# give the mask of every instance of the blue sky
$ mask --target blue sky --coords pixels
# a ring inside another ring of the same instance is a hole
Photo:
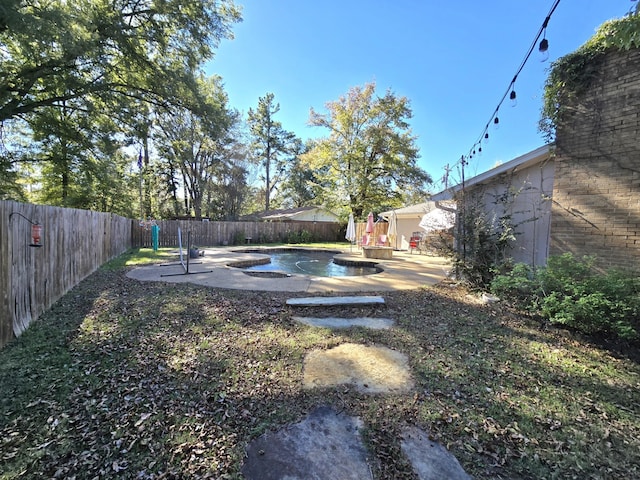
[[[375,81],[379,95],[390,88],[396,95],[409,98],[414,115],[410,122],[420,150],[419,165],[437,180],[443,176],[445,164],[453,165],[469,151],[482,134],[553,4],[553,0],[510,1],[379,0],[236,0],[243,8],[243,22],[234,27],[235,39],[223,41],[206,69],[207,73],[221,75],[232,106],[244,113],[257,106],[258,98],[271,91],[281,108],[275,119],[302,139],[326,137],[328,130],[307,125],[310,107],[323,113],[327,102],[336,100],[352,87]],[[543,87],[551,61],[577,50],[607,19],[623,17],[635,4],[629,0],[561,0],[548,25],[549,59],[541,63],[537,48],[516,80],[517,106],[511,107],[508,97],[499,110],[500,126],[489,130],[490,138],[481,155],[473,157],[464,175],[469,178],[545,144],[537,128],[542,102]]]

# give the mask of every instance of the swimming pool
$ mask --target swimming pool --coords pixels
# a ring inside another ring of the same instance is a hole
[[[297,274],[326,277],[361,276],[379,273],[381,269],[371,262],[340,261],[334,257],[337,252],[295,249],[281,250],[275,249],[273,250],[245,250],[243,252],[267,254],[271,257],[269,263],[257,261],[253,264],[232,264],[231,266],[243,268],[247,272],[277,272],[289,274]]]

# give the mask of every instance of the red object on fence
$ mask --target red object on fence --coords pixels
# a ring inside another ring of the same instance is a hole
[[[32,246],[41,246],[42,226],[38,224],[32,224],[31,230],[32,242]]]

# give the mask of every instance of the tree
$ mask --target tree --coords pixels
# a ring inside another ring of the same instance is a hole
[[[301,160],[301,156],[309,151],[311,145],[303,145],[301,141],[296,148],[298,153],[294,157],[288,170],[287,178],[282,184],[281,192],[283,199],[283,208],[295,208],[314,205],[321,205],[325,203],[323,198],[324,190],[319,178],[319,172],[309,169]]]
[[[240,20],[239,9],[229,0],[197,0],[186,2],[179,0],[116,0],[109,2],[90,0],[80,2],[32,0],[28,2],[9,0],[4,2],[0,14],[0,122],[39,111],[43,108],[91,95],[105,99],[124,96],[163,106],[174,104],[188,105],[188,97],[183,93],[176,95],[181,89],[195,91],[194,73],[202,63],[213,56],[213,48],[221,39],[232,37],[230,26]]]
[[[382,97],[375,96],[375,82],[361,87],[355,87],[337,101],[325,104],[329,113],[321,114],[311,109],[309,125],[329,128],[329,137],[318,140],[312,150],[302,157],[308,168],[314,170],[328,187],[325,191],[326,198],[331,199],[334,208],[346,205],[356,217],[363,217],[364,213],[402,205],[405,191],[424,190],[431,180],[427,172],[417,166],[418,150],[407,121],[412,115],[407,97],[396,97],[390,90]]]
[[[177,109],[173,112],[164,112],[157,118],[161,133],[158,137],[158,144],[162,155],[170,161],[172,166],[168,169],[173,171],[173,165],[177,166],[181,174],[181,182],[185,190],[185,201],[190,201],[191,205],[185,205],[187,213],[193,209],[196,218],[201,219],[205,200],[210,196],[213,182],[216,177],[226,175],[229,165],[234,138],[231,134],[239,118],[237,112],[227,107],[228,98],[222,87],[219,76],[200,80],[200,96],[203,101],[197,112],[185,109]],[[171,186],[176,183],[171,178]]]
[[[264,169],[264,180],[265,211],[269,211],[271,197],[274,191],[285,176],[287,169],[287,162],[291,159],[296,143],[294,134],[283,129],[281,123],[273,119],[280,109],[279,104],[274,104],[274,93],[267,93],[265,97],[260,97],[257,110],[249,109],[248,116],[248,122],[252,139],[252,149],[255,161],[260,163]]]

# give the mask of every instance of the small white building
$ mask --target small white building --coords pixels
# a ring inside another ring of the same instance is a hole
[[[409,250],[409,241],[413,232],[424,231],[419,225],[425,215],[436,208],[435,202],[429,201],[380,213],[379,216],[388,221],[395,215],[397,233],[396,237],[391,247],[397,250]]]
[[[264,212],[260,212],[243,217],[243,220],[248,220],[274,222],[299,222],[303,221],[312,222],[320,222],[339,223],[340,219],[337,215],[321,207],[313,206],[302,207],[289,209],[277,209]]]

